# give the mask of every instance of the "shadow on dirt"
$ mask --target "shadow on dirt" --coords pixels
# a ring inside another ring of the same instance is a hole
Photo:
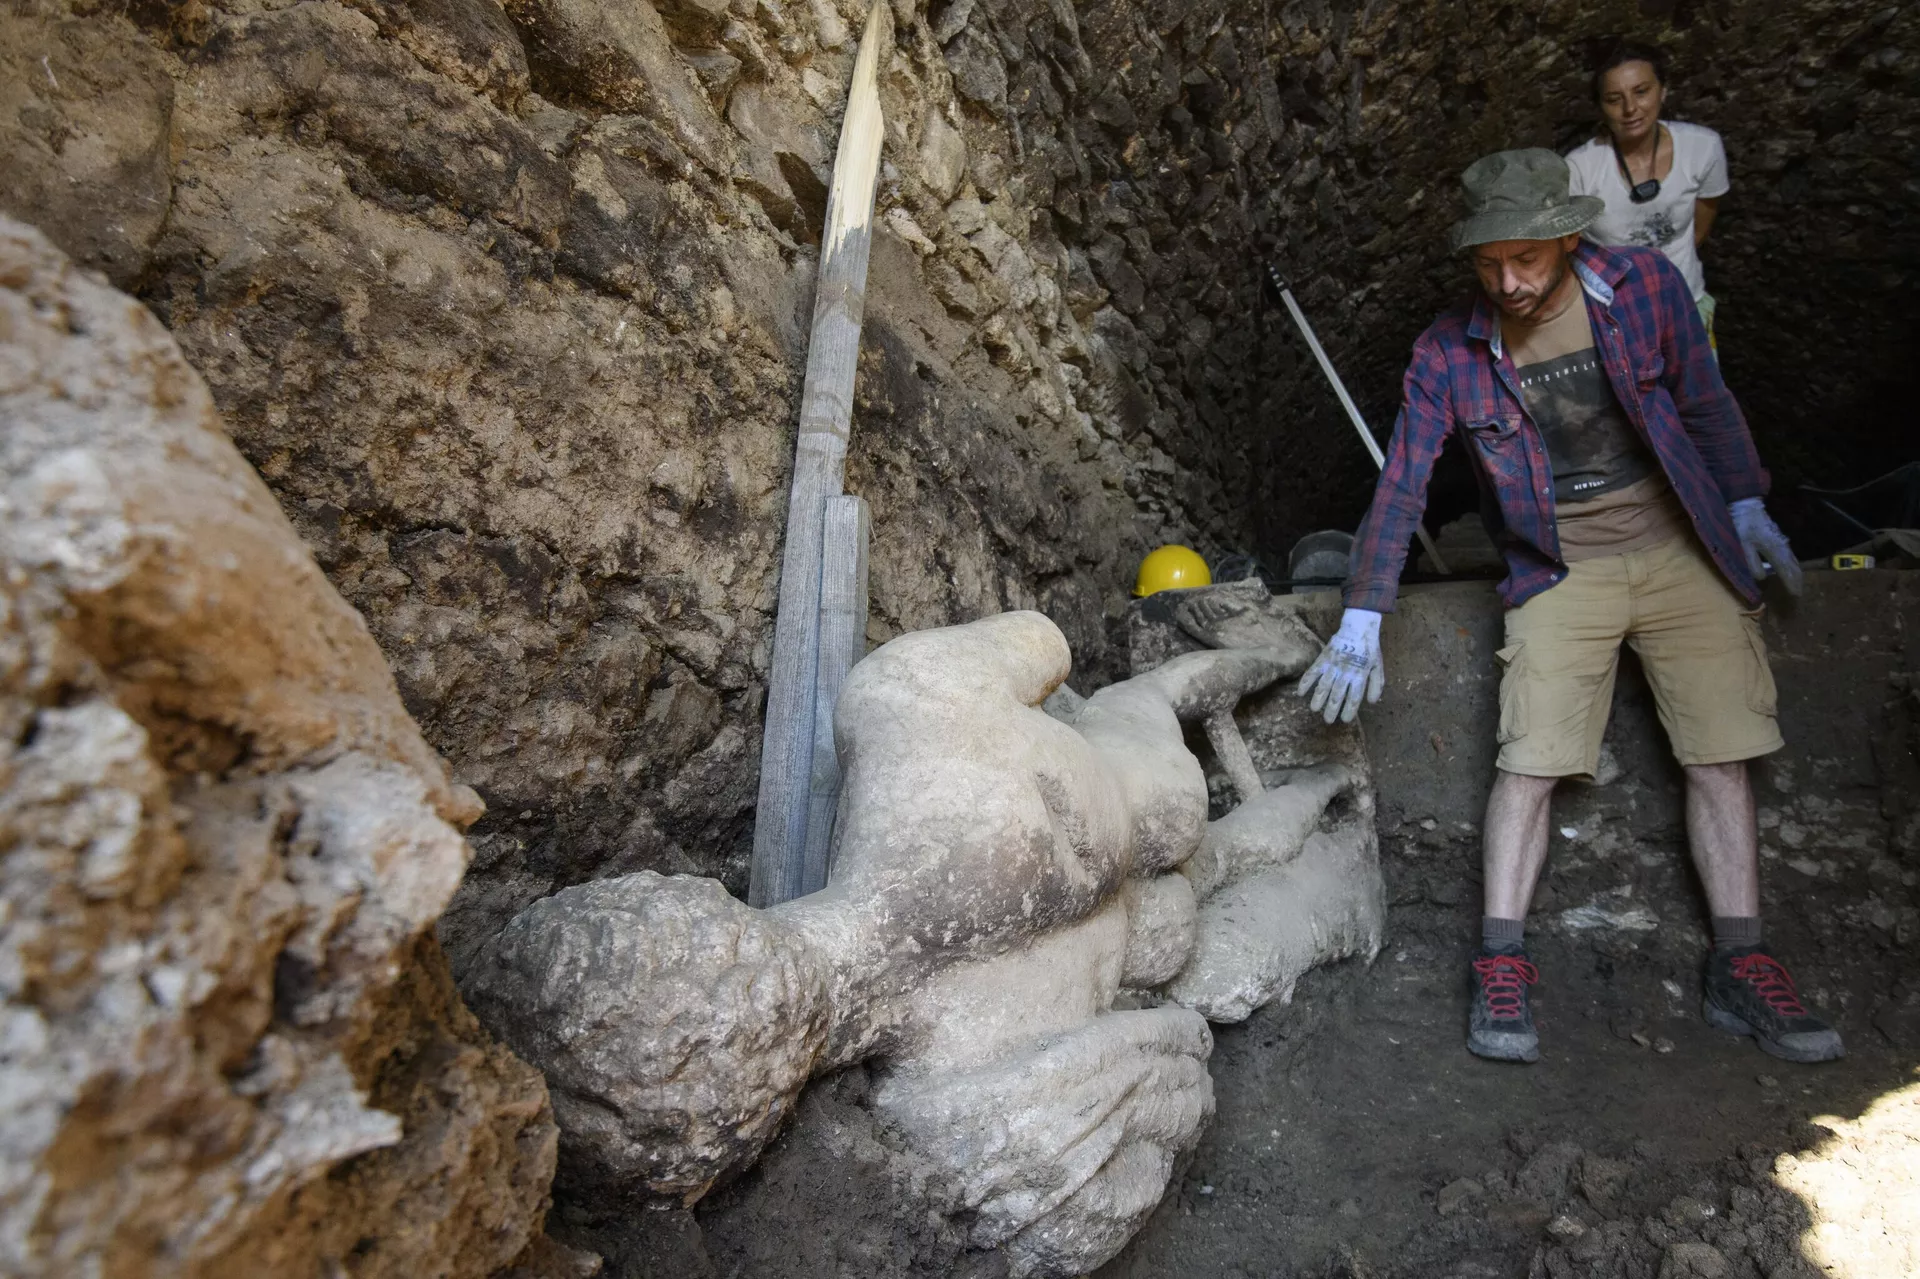
[[[1554,803],[1555,842],[1528,939],[1543,978],[1533,991],[1545,1052],[1533,1067],[1480,1062],[1464,1050],[1468,957],[1477,937],[1480,852],[1473,824],[1423,816],[1416,805],[1382,803],[1382,851],[1392,904],[1389,944],[1370,969],[1354,962],[1310,975],[1289,1007],[1267,1007],[1242,1027],[1219,1028],[1213,1061],[1219,1113],[1194,1160],[1147,1227],[1101,1277],[1196,1276],[1549,1279],[1787,1279],[1920,1273],[1920,1221],[1882,1221],[1920,1194],[1920,1166],[1887,1150],[1920,1139],[1920,921],[1911,852],[1913,818],[1892,774],[1912,761],[1914,709],[1909,691],[1882,706],[1879,765],[1836,774],[1793,752],[1753,771],[1761,816],[1768,940],[1795,971],[1803,997],[1838,1023],[1849,1045],[1846,1060],[1810,1068],[1781,1062],[1702,1023],[1699,1011],[1705,911],[1677,820],[1678,771],[1669,760],[1633,767],[1649,725],[1621,725],[1628,774],[1611,787],[1565,787]]]

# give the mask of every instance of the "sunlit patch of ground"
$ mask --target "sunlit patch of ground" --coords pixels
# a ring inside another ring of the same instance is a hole
[[[1809,1204],[1815,1219],[1802,1244],[1806,1258],[1837,1279],[1886,1279],[1893,1276],[1920,1276],[1920,1081],[1877,1099],[1857,1120],[1822,1115],[1813,1121],[1835,1135],[1807,1155],[1781,1154],[1775,1162],[1775,1182]]]

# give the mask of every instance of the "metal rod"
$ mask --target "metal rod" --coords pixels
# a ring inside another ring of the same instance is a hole
[[[1816,497],[1815,500],[1834,514],[1863,532],[1870,538],[1877,536],[1877,530],[1870,527],[1840,507],[1822,497]]]
[[[1384,454],[1348,392],[1287,284],[1279,280],[1276,274],[1274,281],[1284,303],[1350,419],[1377,468],[1384,471]],[[1416,527],[1420,542],[1439,573],[1446,574],[1450,571],[1422,520]]]

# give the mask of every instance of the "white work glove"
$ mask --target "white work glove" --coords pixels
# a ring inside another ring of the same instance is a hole
[[[1756,582],[1765,577],[1770,566],[1791,595],[1798,596],[1802,589],[1802,571],[1784,535],[1767,513],[1761,498],[1755,497],[1731,502],[1729,509],[1740,542]]]
[[[1367,702],[1379,702],[1386,682],[1379,639],[1381,614],[1373,610],[1346,608],[1339,629],[1298,684],[1297,691],[1302,697],[1311,694],[1310,709],[1324,712],[1324,721],[1330,724],[1338,717],[1343,722],[1353,722],[1360,709],[1363,693]]]

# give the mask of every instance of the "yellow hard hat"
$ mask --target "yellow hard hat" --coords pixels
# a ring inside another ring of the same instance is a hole
[[[1159,547],[1147,555],[1140,564],[1134,595],[1138,597],[1149,596],[1163,590],[1206,586],[1211,584],[1211,575],[1205,560],[1191,548],[1176,543]]]

